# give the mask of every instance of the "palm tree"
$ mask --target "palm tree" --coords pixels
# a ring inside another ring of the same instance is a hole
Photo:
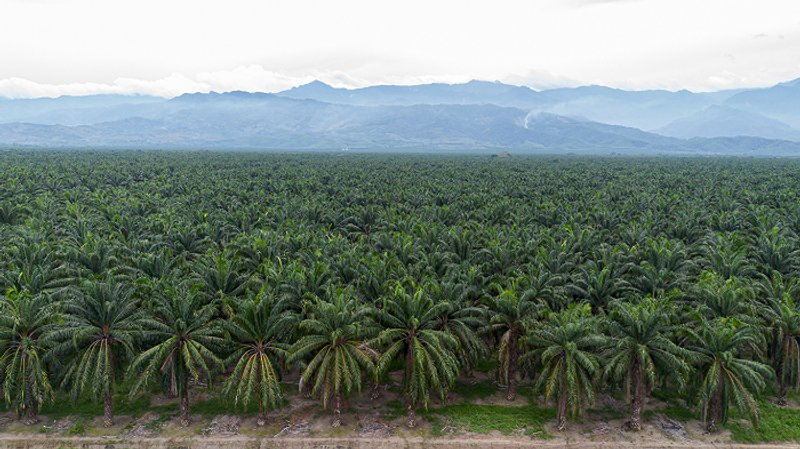
[[[577,281],[568,286],[574,296],[590,303],[592,307],[593,312],[597,313],[613,300],[620,298],[631,289],[627,281],[618,273],[613,270],[617,265],[606,266],[591,261],[586,268],[581,268]]]
[[[250,299],[240,302],[235,305],[233,318],[223,324],[236,348],[226,362],[226,366],[233,365],[233,369],[224,386],[224,391],[228,396],[233,396],[235,404],[241,403],[245,408],[253,399],[258,407],[258,425],[263,426],[266,422],[265,414],[268,409],[277,407],[282,398],[277,360],[288,356],[288,341],[297,321],[297,316],[289,311],[285,301],[261,294],[260,298]]]
[[[574,304],[558,313],[551,312],[544,323],[538,325],[523,339],[529,350],[523,355],[523,359],[537,359],[541,364],[541,371],[538,376],[537,388],[543,388],[546,401],[557,399],[557,427],[559,431],[566,430],[567,413],[576,414],[594,400],[595,392],[594,377],[599,368],[598,352],[606,343],[606,339],[598,330],[597,320],[592,317],[591,304],[585,303],[580,305]]]
[[[697,317],[701,321],[711,320],[721,318],[731,318],[750,323],[756,315],[754,305],[751,300],[753,293],[748,283],[738,278],[723,278],[716,273],[704,270],[696,287],[696,298],[696,311],[702,315]]]
[[[417,288],[413,294],[408,294],[401,285],[397,285],[393,293],[376,312],[378,323],[384,328],[371,343],[375,347],[385,347],[378,361],[377,368],[378,375],[382,375],[396,358],[401,357],[404,362],[403,387],[403,395],[407,408],[407,425],[412,428],[416,426],[415,409],[421,405],[427,409],[431,390],[435,390],[443,401],[447,390],[454,383],[459,371],[459,363],[454,351],[458,346],[458,341],[448,332],[438,328],[439,318],[448,307],[447,303],[434,303],[423,289]]]
[[[154,377],[163,376],[170,391],[180,397],[180,419],[183,426],[189,425],[189,381],[199,382],[201,375],[210,381],[215,368],[222,370],[223,362],[218,356],[226,341],[221,336],[220,328],[214,324],[213,318],[217,312],[213,305],[206,303],[196,289],[181,285],[170,288],[155,308],[154,315],[143,322],[145,331],[152,345],[133,360],[127,371],[134,381],[130,394],[134,396],[140,393]]]
[[[52,334],[52,338],[59,342],[50,354],[52,358],[71,357],[64,377],[63,386],[69,385],[74,399],[88,389],[94,398],[104,400],[104,425],[109,428],[113,423],[113,394],[117,378],[121,375],[123,362],[132,358],[135,350],[135,340],[141,333],[144,316],[136,300],[132,297],[131,290],[124,285],[110,279],[106,281],[90,283],[74,298],[65,304],[66,318],[65,324]]]
[[[201,261],[195,268],[197,278],[210,301],[219,301],[223,314],[228,316],[234,299],[243,294],[248,285],[249,277],[239,273],[237,260],[234,253],[230,251],[223,251],[218,254],[209,256]]]
[[[448,307],[444,308],[439,318],[439,329],[447,331],[457,339],[459,346],[455,352],[459,359],[463,368],[468,370],[479,358],[487,355],[488,348],[484,340],[478,335],[477,331],[486,326],[486,308],[475,306],[468,303],[469,289],[464,283],[450,281],[430,282],[427,286],[434,302],[448,303]]]
[[[363,324],[368,322],[366,308],[361,307],[350,289],[341,289],[330,295],[331,302],[318,300],[313,306],[312,317],[304,320],[298,326],[303,336],[292,346],[289,361],[308,361],[301,375],[301,391],[306,383],[311,384],[311,394],[322,396],[323,406],[326,410],[330,402],[334,402],[334,418],[331,426],[338,428],[341,424],[342,399],[347,399],[354,390],[359,391],[363,385],[362,370],[372,375],[374,371],[373,353],[365,343],[369,328]]]
[[[6,404],[15,409],[18,418],[25,415],[27,424],[32,424],[38,421],[38,411],[42,404],[53,400],[53,391],[44,361],[46,355],[48,334],[60,319],[56,306],[44,295],[33,295],[8,290],[2,301],[2,311],[0,317],[0,380]]]
[[[762,363],[741,357],[742,349],[755,347],[761,340],[752,327],[745,325],[739,325],[734,321],[721,319],[705,325],[697,332],[689,328],[684,329],[690,337],[689,349],[698,354],[699,360],[699,370],[703,377],[699,387],[699,395],[703,411],[703,417],[709,432],[713,432],[726,420],[728,408],[731,401],[736,405],[742,415],[749,416],[754,422],[758,421],[759,414],[758,407],[754,394],[763,391],[767,379],[773,376],[772,368]]]
[[[615,342],[615,346],[609,349],[609,356],[605,368],[605,375],[618,381],[624,379],[626,388],[626,397],[629,393],[629,384],[633,384],[633,395],[631,405],[631,416],[625,427],[636,431],[641,430],[641,415],[643,411],[646,384],[654,385],[657,374],[668,375],[679,386],[683,386],[690,367],[686,361],[692,355],[669,339],[672,330],[668,304],[648,298],[640,303],[622,302],[615,302],[608,323],[608,334]]]
[[[797,290],[795,282],[785,283],[780,272],[774,272],[771,279],[765,276],[756,286],[761,302],[759,309],[761,315],[767,325],[765,329],[769,334],[770,340],[770,359],[777,376],[778,384],[778,404],[784,406],[788,403],[788,390],[791,385],[800,386],[800,311],[794,297]]]
[[[541,307],[541,303],[537,301],[535,296],[526,291],[520,292],[516,281],[511,281],[509,289],[494,288],[500,290],[498,295],[487,299],[490,316],[489,323],[484,329],[484,333],[500,333],[498,352],[498,374],[506,386],[506,399],[512,402],[516,396],[517,369],[519,354],[519,341],[526,334],[527,323],[535,317]]]

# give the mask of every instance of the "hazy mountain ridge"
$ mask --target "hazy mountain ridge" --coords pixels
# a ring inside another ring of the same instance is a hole
[[[536,91],[526,87],[512,86],[496,82],[474,81],[463,84],[432,84],[412,86],[373,86],[357,89],[335,88],[317,81],[276,94],[285,97],[299,99],[311,99],[334,103],[357,105],[463,104],[490,104],[583,118],[604,123],[635,127],[646,130],[658,128],[690,113],[724,101],[739,91],[728,91],[709,93],[694,93],[687,91],[672,92],[663,90],[629,91],[601,86],[587,86]]]
[[[709,137],[759,136],[764,138],[800,141],[800,130],[791,127],[785,123],[755,112],[750,112],[723,105],[713,105],[690,116],[675,121],[655,131],[661,134],[678,138]]]
[[[800,84],[797,80],[766,89],[704,93],[657,91],[628,91],[598,86],[589,86],[540,91],[495,82],[475,81],[458,85],[376,86],[359,89],[342,89],[315,82],[274,94],[241,92],[185,94],[171,99],[142,96],[107,95],[20,100],[0,99],[0,146],[111,147],[333,149],[419,149],[490,150],[496,149],[647,152],[765,153],[800,154],[800,144],[785,141],[800,140],[800,132],[774,115],[794,117],[800,112],[774,99],[799,95]],[[643,131],[629,121],[652,124],[664,122],[658,129],[663,135]]]

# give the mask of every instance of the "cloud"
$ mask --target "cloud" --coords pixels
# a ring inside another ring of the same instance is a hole
[[[504,83],[527,86],[537,90],[541,90],[564,87],[573,87],[583,84],[572,78],[557,74],[544,70],[530,70],[520,74],[511,74],[500,79]]]
[[[240,66],[231,70],[202,72],[190,77],[180,73],[174,73],[166,77],[152,80],[124,77],[120,77],[109,83],[99,83],[93,82],[57,84],[41,83],[18,77],[0,79],[0,97],[17,98],[57,97],[64,95],[121,94],[143,94],[170,98],[186,93],[218,91],[223,92],[238,90],[261,92],[277,92],[318,79],[332,85],[339,87],[357,87],[365,84],[364,80],[359,80],[337,71],[321,72],[310,75],[296,76],[265,70],[262,66],[254,64]]]
[[[575,6],[590,6],[595,5],[616,4],[620,4],[638,2],[644,0],[568,0],[568,4],[569,3]]]
[[[209,85],[197,82],[180,74],[174,74],[168,77],[156,80],[144,80],[129,78],[117,78],[113,83],[97,83],[91,82],[58,84],[40,83],[22,78],[14,77],[0,80],[0,96],[11,98],[23,98],[56,97],[64,95],[71,95],[76,96],[98,94],[145,94],[166,97],[170,97],[193,91],[208,91]]]
[[[407,85],[434,83],[462,83],[470,81],[472,77],[464,75],[433,75],[425,76],[401,75],[369,76],[369,80],[338,70],[305,70],[287,73],[271,71],[257,64],[239,66],[231,70],[201,72],[191,76],[175,73],[163,78],[151,80],[127,77],[120,77],[109,83],[98,83],[94,82],[58,84],[40,83],[19,77],[0,79],[0,97],[19,98],[56,97],[64,95],[119,94],[127,95],[142,94],[170,98],[186,93],[203,92],[225,92],[237,90],[256,92],[278,92],[316,80],[322,81],[335,87],[355,88],[378,84]],[[580,85],[576,80],[541,70],[531,70],[523,73],[513,74],[498,78],[501,82],[518,85],[524,85],[537,89]]]

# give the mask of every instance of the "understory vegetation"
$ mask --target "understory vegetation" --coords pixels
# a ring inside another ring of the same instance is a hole
[[[257,414],[261,426],[270,411],[286,405],[285,378],[295,376],[300,394],[318,399],[337,427],[351,398],[361,394],[380,399],[381,386],[394,383],[399,389],[398,411],[412,428],[420,415],[433,423],[435,432],[447,426],[549,437],[541,423],[553,420],[560,431],[593,407],[599,394],[614,395],[626,403],[625,428],[636,432],[651,415],[647,400],[670,392],[664,414],[675,419],[699,419],[710,433],[727,426],[740,441],[793,440],[800,422],[794,393],[800,384],[800,313],[797,277],[800,266],[800,161],[787,159],[523,157],[167,152],[7,152],[0,153],[0,389],[8,409],[31,424],[46,407],[101,413],[107,426],[127,407],[143,408],[140,398],[156,390],[176,399],[180,421],[188,425],[193,405],[215,410],[211,401],[193,401],[194,392],[218,384],[219,401]],[[498,390],[514,407],[474,404]],[[463,381],[481,370],[491,372],[495,383]]]

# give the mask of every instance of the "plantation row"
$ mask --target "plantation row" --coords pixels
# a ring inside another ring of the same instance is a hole
[[[709,431],[719,429],[732,409],[757,422],[759,401],[772,400],[786,406],[789,390],[800,385],[800,309],[798,305],[800,160],[519,157],[504,160],[478,156],[279,155],[236,153],[108,152],[8,152],[0,153],[0,384],[6,404],[30,422],[58,388],[105,403],[105,423],[113,424],[113,395],[124,383],[134,397],[154,387],[180,399],[180,420],[188,423],[191,390],[219,380],[225,394],[240,407],[257,406],[260,418],[283,403],[280,377],[291,370],[300,374],[299,388],[333,412],[335,426],[349,397],[389,381],[389,372],[399,374],[410,427],[432,397],[444,398],[457,380],[489,357],[497,362],[496,376],[510,401],[515,399],[517,383],[528,378],[556,410],[558,429],[591,404],[597,391],[623,392],[630,403],[629,429],[640,429],[645,399],[654,387],[676,389],[701,413]]]

